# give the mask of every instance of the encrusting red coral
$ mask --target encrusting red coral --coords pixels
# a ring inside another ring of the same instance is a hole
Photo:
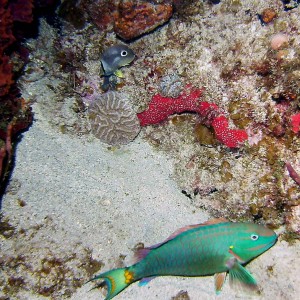
[[[239,129],[230,129],[227,118],[222,114],[219,108],[216,104],[210,103],[203,101],[199,101],[199,99],[202,95],[204,89],[197,89],[187,86],[186,91],[176,98],[172,98],[164,97],[159,94],[153,96],[148,108],[144,111],[137,114],[141,126],[145,126],[159,123],[166,119],[169,115],[187,112],[194,112],[199,115],[200,119],[204,120],[205,124],[214,128],[217,139],[229,148],[236,148],[242,145],[242,143],[246,141],[248,137],[247,133],[243,130]]]
[[[300,130],[300,113],[296,114],[295,114],[291,116],[291,120],[292,130],[293,132],[298,133]]]
[[[193,89],[189,94],[183,93],[176,98],[171,98],[161,96],[160,94],[154,95],[149,105],[149,108],[143,112],[139,113],[138,116],[141,126],[145,126],[158,123],[166,119],[170,115],[177,113],[181,113],[185,111],[191,111],[198,112],[200,103],[198,100],[202,94],[202,89]]]
[[[212,125],[214,129],[216,137],[220,142],[224,144],[228,147],[231,148],[236,148],[240,146],[243,142],[247,140],[248,136],[246,132],[244,130],[240,129],[230,129],[229,126],[227,118],[223,115],[217,117],[213,120]]]

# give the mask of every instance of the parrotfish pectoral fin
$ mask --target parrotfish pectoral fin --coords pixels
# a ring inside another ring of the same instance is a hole
[[[227,272],[222,272],[224,273],[217,273],[214,275],[215,283],[215,289],[217,294],[221,294],[220,293],[224,284],[226,278]]]
[[[105,284],[107,285],[107,295],[105,299],[106,300],[110,300],[131,284],[131,283],[135,281],[134,278],[133,273],[128,270],[128,268],[120,268],[118,269],[114,269],[110,271],[100,274],[89,280],[88,282],[100,279],[103,279]],[[103,285],[102,283],[101,286]]]
[[[124,78],[124,76],[121,70],[117,70],[113,73],[118,77],[121,78]]]
[[[250,292],[257,291],[258,289],[257,283],[256,281],[250,273],[250,272],[245,269],[240,263],[236,262],[233,266],[229,271],[229,280],[230,286],[234,288],[238,288],[240,290]]]

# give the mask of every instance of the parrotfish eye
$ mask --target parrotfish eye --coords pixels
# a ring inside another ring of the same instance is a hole
[[[252,234],[251,237],[252,240],[254,241],[258,240],[259,236],[256,234]]]
[[[128,52],[126,50],[122,50],[121,52],[121,56],[124,57],[128,55]]]

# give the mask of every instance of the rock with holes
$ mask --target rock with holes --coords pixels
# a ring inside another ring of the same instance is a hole
[[[133,140],[138,134],[140,130],[140,124],[135,112],[134,112],[126,94],[118,92],[107,92],[107,93],[100,95],[96,100],[92,102],[88,108],[88,116],[90,121],[92,133],[103,142],[112,145],[118,145],[127,144]]]

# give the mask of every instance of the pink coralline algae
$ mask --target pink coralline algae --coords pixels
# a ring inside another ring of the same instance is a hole
[[[291,118],[292,131],[296,133],[298,133],[300,130],[300,113],[294,115],[292,115]]]
[[[246,141],[248,137],[247,133],[243,130],[239,129],[230,129],[228,120],[222,113],[218,106],[215,104],[199,100],[203,93],[203,89],[193,89],[187,86],[187,91],[184,92],[176,98],[172,98],[164,97],[159,94],[153,96],[148,108],[144,111],[137,114],[140,121],[140,125],[143,126],[151,125],[159,123],[168,118],[168,116],[185,112],[194,112],[198,114],[200,118],[205,124],[214,128],[216,138],[225,145],[230,148],[236,148],[242,145],[242,143]]]

